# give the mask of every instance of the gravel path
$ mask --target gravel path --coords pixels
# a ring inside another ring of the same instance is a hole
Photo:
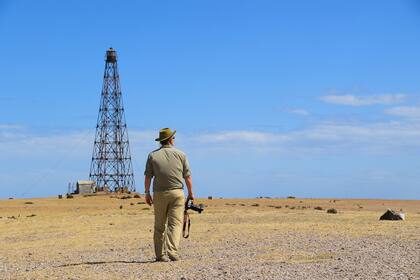
[[[316,280],[333,279],[371,279],[420,280],[420,204],[416,201],[408,201],[279,199],[229,200],[202,200],[206,205],[206,211],[201,214],[192,214],[193,224],[191,238],[182,240],[180,253],[182,260],[178,262],[162,263],[154,262],[152,243],[153,227],[153,209],[139,203],[140,199],[119,199],[111,197],[79,197],[71,200],[45,199],[33,199],[29,205],[23,200],[4,201],[0,203],[0,267],[0,279],[189,279],[306,279]],[[399,222],[385,222],[377,220],[384,210],[391,207],[407,209],[408,220]],[[333,206],[338,209],[338,214],[332,215],[325,212]],[[315,206],[321,206],[324,210],[315,210]]]
[[[265,234],[261,233],[251,242],[249,238],[231,237],[227,234],[225,240],[210,245],[203,242],[195,242],[193,238],[182,243],[182,262],[158,263],[153,262],[152,247],[148,245],[138,248],[125,248],[97,251],[93,250],[63,253],[56,260],[49,259],[44,262],[32,262],[30,256],[18,263],[9,263],[7,259],[0,256],[1,265],[0,270],[1,279],[37,279],[41,276],[51,279],[88,279],[94,275],[96,279],[315,279],[420,279],[420,241],[406,241],[387,239],[378,236],[358,238],[352,238],[336,236],[311,236],[293,233]]]

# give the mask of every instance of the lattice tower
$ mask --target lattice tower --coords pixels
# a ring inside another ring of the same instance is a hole
[[[99,112],[96,129],[91,166],[89,176],[91,180],[96,181],[96,184],[99,189],[108,189],[112,191],[120,191],[122,190],[135,191],[135,184],[132,165],[127,128],[125,117],[117,63],[117,56],[116,52],[113,48],[109,48],[106,52],[104,77]]]

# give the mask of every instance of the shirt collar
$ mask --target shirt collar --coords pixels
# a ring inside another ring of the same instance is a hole
[[[163,145],[162,148],[170,148],[173,146],[169,144],[166,145]]]

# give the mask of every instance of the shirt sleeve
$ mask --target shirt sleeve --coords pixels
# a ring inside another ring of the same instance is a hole
[[[191,173],[189,164],[188,160],[186,156],[184,156],[183,163],[183,178],[185,178],[191,176]]]
[[[152,177],[154,176],[152,161],[151,157],[149,154],[146,164],[144,174],[145,176]]]

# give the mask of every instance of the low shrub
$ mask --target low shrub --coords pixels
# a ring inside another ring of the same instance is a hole
[[[327,213],[333,214],[337,214],[338,212],[335,208],[331,208],[327,210]]]

